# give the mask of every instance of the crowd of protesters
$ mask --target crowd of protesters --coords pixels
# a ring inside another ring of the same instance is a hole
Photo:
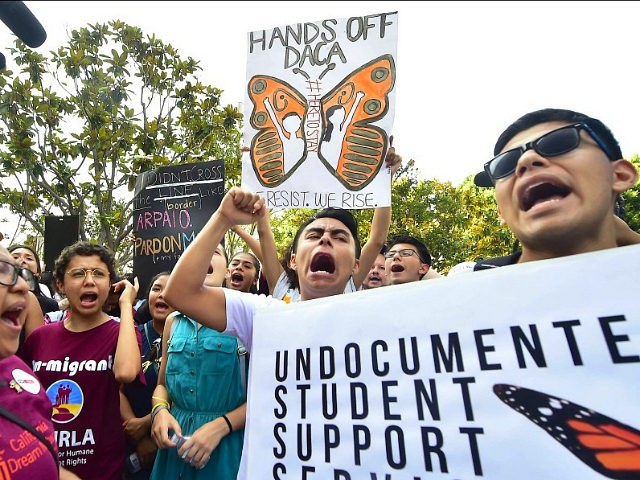
[[[20,467],[11,478],[152,479],[235,479],[241,467],[247,391],[246,375],[251,352],[254,317],[259,310],[276,305],[443,277],[431,267],[431,254],[424,239],[404,234],[388,238],[391,207],[376,208],[369,238],[361,247],[356,221],[350,211],[329,207],[312,215],[300,225],[283,258],[277,254],[264,199],[252,192],[233,187],[171,271],[157,272],[145,293],[139,291],[137,278],[116,271],[112,251],[88,241],[67,246],[54,263],[52,285],[41,285],[42,265],[35,248],[23,244],[0,248],[0,376],[11,380],[0,388],[1,411],[10,409],[14,417],[0,415],[0,447],[27,432],[38,440],[13,453],[15,458],[40,448],[39,460]],[[495,145],[494,156],[475,177],[476,186],[494,188],[500,215],[519,240],[521,249],[507,256],[468,263],[451,271],[458,273],[595,251],[639,242],[640,237],[613,213],[620,194],[637,183],[637,171],[623,156],[611,131],[597,119],[570,110],[546,109],[523,115],[504,131]],[[223,241],[231,229],[244,239],[249,250],[234,253],[228,262]],[[385,165],[395,172],[402,160],[391,147]],[[241,226],[256,223],[258,238],[251,237]],[[268,290],[260,294],[261,277]],[[31,396],[20,396],[21,384]]]

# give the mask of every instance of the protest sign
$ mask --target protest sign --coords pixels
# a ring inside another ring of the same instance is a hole
[[[206,223],[211,215],[218,207],[224,194],[224,160],[213,161],[164,167],[145,172],[137,177],[134,195],[133,230],[134,236],[134,273],[139,279],[141,292],[145,291],[148,282],[156,273],[172,269],[180,256]]]
[[[323,208],[329,206],[353,209],[371,208],[390,205],[390,173],[384,164],[395,107],[397,12],[346,18],[334,18],[255,31],[248,33],[247,79],[244,140],[249,149],[243,157],[242,187],[264,196],[269,208]]]
[[[640,389],[640,307],[636,290],[640,280],[640,246],[629,246],[581,255],[505,267],[446,278],[386,287],[260,310],[255,320],[249,387],[248,419],[243,464],[247,478],[372,480],[469,479],[640,479],[640,438],[637,394]]]

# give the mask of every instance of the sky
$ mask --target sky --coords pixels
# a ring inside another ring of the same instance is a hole
[[[570,108],[600,119],[613,130],[626,157],[640,152],[640,106],[637,23],[640,13],[640,2],[452,2],[388,1],[206,2],[25,1],[47,32],[47,41],[36,50],[45,53],[67,43],[69,31],[89,24],[119,19],[176,47],[182,57],[190,56],[201,62],[200,80],[223,90],[222,103],[238,105],[243,99],[246,80],[247,32],[298,23],[398,11],[396,106],[393,128],[394,146],[404,160],[414,159],[421,178],[449,181],[455,185],[476,172],[492,157],[493,144],[505,127],[525,113],[545,107]],[[15,68],[7,51],[16,37],[0,23],[0,48],[7,58],[8,69]]]

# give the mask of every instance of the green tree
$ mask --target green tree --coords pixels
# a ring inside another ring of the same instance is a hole
[[[625,202],[626,221],[633,230],[640,232],[640,182],[637,182],[635,186],[622,194]],[[640,173],[640,156],[636,154],[629,159]]]
[[[456,188],[449,182],[419,179],[418,171],[411,160],[398,171],[392,185],[392,220],[389,236],[405,232],[423,240],[432,253],[434,268],[443,273],[459,262],[508,254],[512,250],[515,239],[506,226],[501,226],[492,190],[475,186],[471,176]],[[298,227],[314,210],[308,209],[289,209],[272,214],[272,228],[278,250],[281,257],[293,238]],[[364,242],[368,237],[374,209],[352,210],[358,222],[360,239]]]
[[[395,181],[392,187],[392,204],[393,212],[390,236],[399,233],[407,233],[423,240],[432,254],[433,267],[444,274],[454,265],[460,262],[506,254],[511,251],[514,238],[507,228],[501,225],[492,191],[474,186],[472,177],[467,178],[456,188],[449,182],[441,182],[435,179],[425,180],[418,179],[418,170],[410,169]]]
[[[220,104],[221,90],[198,81],[199,62],[189,57],[183,60],[176,49],[153,36],[144,36],[140,29],[117,20],[104,24],[97,24],[71,31],[68,44],[50,52],[50,60],[17,40],[11,53],[20,70],[16,75],[10,71],[0,71],[0,202],[22,218],[37,236],[44,236],[44,215],[80,215],[80,238],[96,241],[116,251],[119,266],[132,259],[132,246],[130,241],[133,192],[136,177],[141,172],[162,166],[224,158],[228,183],[239,183],[241,163],[239,122],[243,116],[234,106]]]

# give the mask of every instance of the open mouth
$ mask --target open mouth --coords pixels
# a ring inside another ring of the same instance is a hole
[[[240,283],[244,280],[244,276],[241,274],[236,272],[231,275],[231,281],[235,283]]]
[[[11,309],[1,313],[0,318],[1,318],[8,323],[12,324],[13,326],[20,327],[19,319],[21,314],[23,310],[21,309]]]
[[[169,307],[167,304],[161,301],[156,301],[154,305],[155,310],[158,311],[165,311],[170,308]]]
[[[93,306],[93,304],[97,301],[98,297],[97,293],[91,292],[86,292],[88,293],[83,293],[80,297],[80,301],[82,306]]]
[[[325,272],[331,274],[335,272],[335,264],[334,260],[332,256],[326,253],[318,253],[312,258],[311,267],[310,265],[311,272]]]
[[[560,199],[569,195],[571,191],[568,187],[558,184],[549,182],[545,182],[531,186],[525,190],[520,199],[520,206],[523,211],[528,211],[536,205],[543,202],[555,199]]]
[[[212,274],[214,271],[213,265],[211,264],[210,263],[208,270],[207,269],[207,274]]]
[[[391,272],[397,273],[399,272],[403,272],[405,269],[402,265],[395,263],[397,264],[392,265],[391,268]]]

